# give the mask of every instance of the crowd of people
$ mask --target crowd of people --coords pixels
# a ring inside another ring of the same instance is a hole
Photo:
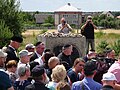
[[[17,50],[20,46],[23,41],[23,38],[18,36],[13,36],[10,41],[10,44],[5,48],[0,49],[0,90],[120,90],[120,76],[119,78],[120,72],[120,55],[116,60],[115,55],[115,51],[109,48],[105,50],[104,54],[97,54],[94,47],[94,37],[92,38],[88,38],[86,39],[86,43],[90,43],[91,45],[91,49],[90,51],[87,44],[86,46],[86,55],[83,57],[79,57],[74,60],[71,59],[71,57],[73,49],[73,45],[69,44],[67,44],[63,45],[61,52],[58,56],[55,56],[55,55],[51,50],[46,48],[44,42],[37,41],[35,45],[31,43],[27,44],[24,49],[17,53]],[[60,33],[64,33],[64,28],[65,30],[65,34],[69,32],[69,28],[71,30],[73,29],[66,23],[64,18],[62,18],[61,21],[64,24],[60,24],[58,27]],[[86,24],[81,28],[85,30],[83,34],[88,35],[84,33],[87,31],[86,25],[87,26],[91,25],[90,26],[92,30],[93,29],[97,27],[92,23],[91,17],[89,15],[88,20],[90,20],[86,22]],[[87,25],[89,21],[89,25]]]

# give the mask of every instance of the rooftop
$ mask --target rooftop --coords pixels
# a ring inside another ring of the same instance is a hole
[[[81,10],[73,6],[69,3],[67,5],[63,6],[56,10],[54,11],[57,12],[81,12]]]

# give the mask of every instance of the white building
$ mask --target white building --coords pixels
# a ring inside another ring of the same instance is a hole
[[[80,26],[80,25],[82,22],[82,14],[81,10],[73,6],[69,3],[67,5],[63,6],[58,9],[54,11],[55,17],[55,24],[56,26],[61,23],[60,22],[60,21],[63,16],[65,18],[67,23],[72,24],[79,26]]]
[[[107,15],[105,16],[110,17],[114,18],[114,17],[110,11],[105,11],[100,15]]]

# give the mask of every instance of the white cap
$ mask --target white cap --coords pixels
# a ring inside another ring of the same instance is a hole
[[[88,19],[92,19],[92,16],[89,15],[87,18]]]
[[[26,50],[21,50],[19,53],[20,57],[22,57],[28,55],[32,55],[33,53],[34,52],[29,52]]]
[[[3,52],[0,48],[0,57],[6,57],[7,55],[7,53]]]
[[[117,80],[114,74],[113,74],[109,72],[104,74],[103,75],[102,81],[103,80],[116,80],[117,82]]]

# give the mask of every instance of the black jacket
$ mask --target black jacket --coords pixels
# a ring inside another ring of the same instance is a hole
[[[94,28],[92,24],[90,23],[88,23],[84,29],[84,34],[86,38],[87,39],[94,39]]]
[[[35,59],[39,58],[35,52],[34,52],[31,58],[30,57],[30,62],[35,60]]]
[[[48,90],[50,89],[46,87],[43,83],[39,82],[35,82],[34,84],[31,84],[25,87],[25,90]]]
[[[114,90],[114,88],[113,87],[109,85],[104,85],[106,86],[103,86],[101,90]]]
[[[7,56],[6,63],[10,60],[17,60],[15,61],[19,62],[19,58],[16,56],[15,51],[14,49],[8,46],[6,52],[8,55]]]
[[[65,66],[66,70],[69,70],[72,66],[72,61],[70,55],[65,55],[64,53],[60,53],[57,57],[58,57],[62,65],[63,64]]]

